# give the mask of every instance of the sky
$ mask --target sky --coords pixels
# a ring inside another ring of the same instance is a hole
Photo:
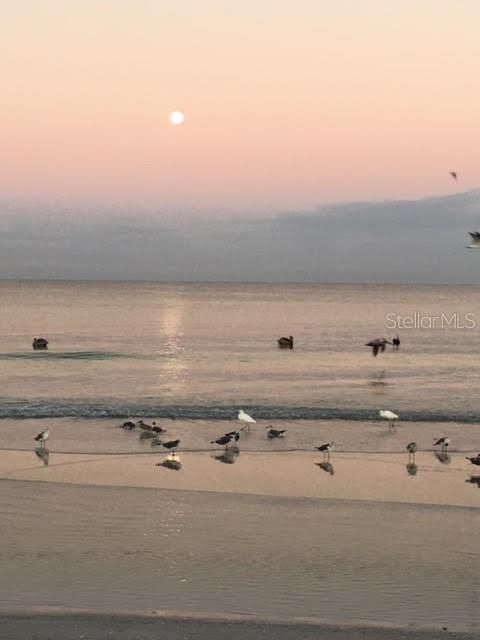
[[[244,0],[235,3],[222,0],[80,0],[20,0],[2,3],[0,10],[0,75],[3,84],[0,111],[0,198],[26,202],[89,203],[127,207],[133,217],[143,205],[164,212],[185,212],[197,216],[214,211],[261,218],[283,211],[304,210],[324,203],[442,196],[480,186],[480,1],[471,0]],[[167,116],[178,108],[186,114],[183,126],[172,126]],[[448,175],[453,169],[459,172],[458,184]]]

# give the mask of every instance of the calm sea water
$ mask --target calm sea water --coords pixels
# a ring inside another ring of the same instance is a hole
[[[0,491],[2,498],[0,608],[56,607],[101,610],[152,609],[255,614],[285,618],[300,616],[415,624],[445,624],[452,628],[480,628],[478,509],[388,502],[287,498],[223,493],[118,487],[90,487],[48,482],[48,473],[56,463],[55,452],[151,453],[150,443],[117,428],[125,418],[153,418],[168,427],[168,436],[182,438],[182,450],[211,450],[210,439],[232,428],[240,407],[260,421],[253,433],[241,438],[241,462],[252,451],[292,448],[311,451],[317,443],[335,438],[338,452],[405,451],[405,442],[415,439],[423,450],[432,446],[432,438],[447,433],[452,437],[451,452],[465,463],[463,452],[479,449],[480,315],[476,316],[479,287],[101,283],[4,281],[0,283],[0,450],[33,449],[33,435],[48,425],[51,429],[52,465],[47,467],[32,453],[27,466],[44,468],[44,484],[14,480],[8,469],[18,452],[4,450],[0,462]],[[466,474],[432,459],[439,471],[452,477],[452,490],[479,492]],[[373,357],[364,342],[398,334],[402,345]],[[377,421],[381,407],[400,413],[401,425],[396,436]],[[267,422],[289,428],[286,440],[268,442],[263,428]],[[278,350],[277,337],[294,335],[294,350]],[[33,352],[32,338],[48,337],[48,352]],[[427,472],[409,480],[435,483],[436,471]],[[336,477],[319,471],[318,482],[334,482]],[[393,328],[397,321],[429,327]]]
[[[301,285],[100,283],[1,281],[0,365],[1,387],[0,418],[103,417],[149,416],[208,420],[234,418],[239,406],[264,419],[370,419],[380,404],[400,412],[403,420],[478,422],[480,415],[477,391],[480,381],[480,313],[477,309],[480,287]],[[392,337],[398,333],[402,342],[398,353],[390,347],[375,358],[364,344],[375,337]],[[31,343],[34,336],[47,337],[50,342],[47,352],[33,352]],[[294,350],[278,350],[276,338],[290,334],[295,336]],[[393,328],[398,315],[403,325],[423,323],[427,328]]]

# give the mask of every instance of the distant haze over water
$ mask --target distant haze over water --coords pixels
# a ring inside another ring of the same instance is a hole
[[[393,201],[336,205],[307,212],[295,211],[271,217],[258,218],[221,215],[198,217],[176,214],[159,206],[155,211],[139,207],[116,213],[111,210],[74,206],[67,212],[58,207],[35,207],[23,208],[4,204],[0,211],[0,277],[7,278],[177,281],[298,282],[479,284],[480,279],[480,252],[466,250],[468,232],[480,228],[480,192],[476,190],[446,197],[409,201]]]

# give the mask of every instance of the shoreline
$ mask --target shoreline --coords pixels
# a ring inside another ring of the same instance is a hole
[[[446,625],[404,625],[366,620],[360,620],[336,622],[332,619],[296,617],[283,619],[246,614],[184,613],[172,611],[94,611],[86,609],[46,608],[39,607],[26,610],[0,611],[0,639],[21,638],[36,638],[41,631],[48,632],[48,640],[82,638],[86,632],[89,638],[102,638],[104,633],[115,634],[116,638],[130,638],[133,632],[137,638],[147,640],[157,638],[160,631],[162,638],[181,638],[185,640],[200,638],[225,638],[226,634],[235,639],[248,639],[269,638],[283,640],[301,638],[305,640],[358,640],[362,639],[395,640],[437,640],[440,634],[460,640],[479,640],[480,628],[466,629],[450,628]]]

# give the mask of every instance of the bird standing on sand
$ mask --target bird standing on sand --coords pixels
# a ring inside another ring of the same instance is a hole
[[[480,233],[479,231],[475,231],[473,232],[469,232],[469,236],[470,235],[472,239],[470,244],[466,246],[466,248],[473,249],[479,249],[480,247]]]
[[[441,448],[442,452],[445,452],[451,442],[450,438],[446,436],[440,438],[432,444],[435,446],[441,445]]]
[[[250,415],[246,413],[241,409],[238,413],[238,419],[242,424],[241,430],[246,429],[249,433],[250,431],[250,425],[252,424],[256,424],[256,420],[253,419]]]
[[[215,440],[210,442],[210,444],[217,444],[223,446],[227,449],[228,448],[228,444],[230,443],[234,436],[234,435],[230,433],[223,436],[222,436]]]
[[[134,422],[132,421],[126,421],[121,425],[123,429],[128,430],[130,431],[135,429],[136,426]]]
[[[35,436],[34,441],[39,442],[42,447],[45,447],[45,442],[49,439],[50,435],[49,429],[47,427],[47,429],[41,432]]]
[[[394,423],[399,419],[398,415],[389,410],[379,410],[379,415],[384,419],[388,421],[389,425],[389,429],[393,429],[394,427]]]
[[[480,466],[480,453],[473,457],[466,457],[466,459],[470,461],[472,464]]]
[[[408,444],[407,444],[406,448],[408,452],[409,456],[409,461],[411,457],[414,463],[415,459],[415,454],[418,448],[416,442],[413,441]]]
[[[277,438],[284,437],[284,436],[287,431],[286,429],[281,430],[275,429],[270,425],[264,428],[268,429],[267,437],[270,438]]]
[[[278,346],[281,348],[288,348],[293,349],[294,340],[293,336],[288,336],[290,337],[282,337],[277,340]]]
[[[364,345],[372,348],[372,354],[375,358],[376,357],[379,351],[384,352],[386,347],[386,344],[393,344],[384,338],[380,339],[375,339]]]
[[[170,450],[172,450],[172,457],[174,457],[175,453],[175,449],[177,449],[180,443],[180,439],[179,439],[171,441],[163,442],[161,440],[157,440],[152,443],[153,444],[157,445],[162,446]]]
[[[335,443],[333,440],[332,442],[326,443],[316,447],[317,450],[323,453],[324,457],[324,461],[330,459],[330,452]]]

